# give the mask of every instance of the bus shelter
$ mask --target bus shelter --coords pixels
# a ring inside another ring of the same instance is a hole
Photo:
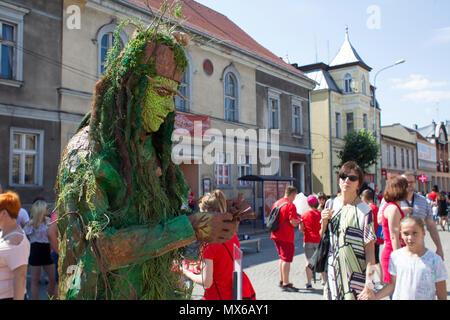
[[[237,179],[241,181],[246,181],[253,182],[253,208],[254,212],[261,213],[261,219],[262,227],[265,228],[265,223],[264,218],[266,213],[265,206],[265,194],[264,189],[265,191],[264,184],[266,182],[276,182],[276,198],[279,199],[281,191],[284,196],[284,190],[280,190],[279,186],[279,182],[288,182],[291,186],[296,179],[291,177],[286,177],[270,175],[245,175]],[[256,204],[256,182],[261,182],[261,191],[262,207],[257,211]],[[252,221],[254,228],[256,223],[258,223],[258,216],[257,219]]]

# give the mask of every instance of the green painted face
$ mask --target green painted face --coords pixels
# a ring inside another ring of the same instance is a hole
[[[177,91],[178,85],[176,81],[159,76],[155,76],[154,79],[163,85],[163,86],[172,90],[170,91],[157,84],[150,82],[147,87],[144,98],[144,104],[142,109],[143,127],[148,132],[157,132],[164,121],[167,115],[175,109],[174,105],[173,92]]]

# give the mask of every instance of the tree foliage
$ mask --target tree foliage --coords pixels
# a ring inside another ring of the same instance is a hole
[[[376,163],[376,159],[378,158],[379,154],[379,146],[374,136],[371,131],[365,130],[353,130],[344,137],[345,144],[343,150],[338,152],[338,157],[340,160],[339,169],[346,161],[354,161],[358,163],[362,170],[366,173],[369,167]]]

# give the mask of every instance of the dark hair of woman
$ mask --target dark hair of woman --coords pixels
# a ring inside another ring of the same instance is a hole
[[[407,196],[408,191],[407,190],[408,186],[408,182],[407,179],[401,176],[396,176],[391,178],[387,181],[387,182],[384,194],[384,198],[386,202],[395,202],[405,200]]]

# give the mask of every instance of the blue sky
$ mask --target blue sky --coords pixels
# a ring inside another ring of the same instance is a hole
[[[348,25],[350,41],[364,61],[373,68],[371,75],[371,83],[376,72],[382,68],[392,64],[400,59],[406,59],[405,63],[379,73],[377,80],[377,97],[382,109],[382,126],[398,122],[411,128],[415,123],[420,127],[430,124],[433,119],[437,122],[450,120],[450,1],[442,0],[312,0],[195,0],[225,15],[262,45],[280,57],[288,57],[289,61],[301,65],[313,63],[317,61],[328,63],[334,58],[344,40],[345,26]]]

